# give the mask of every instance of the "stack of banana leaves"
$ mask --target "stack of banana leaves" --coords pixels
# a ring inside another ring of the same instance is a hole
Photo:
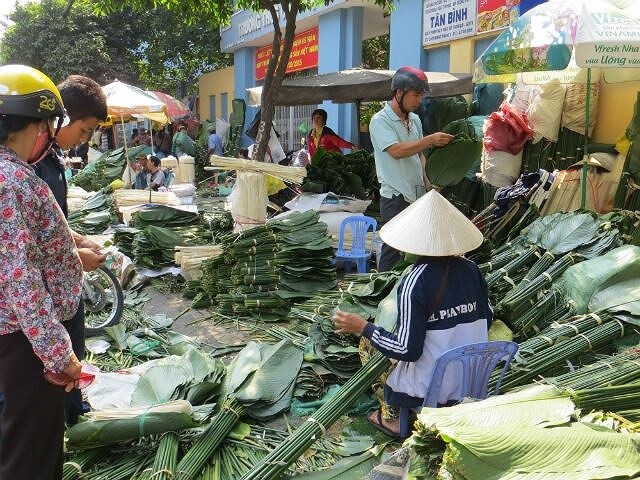
[[[318,149],[311,159],[310,163],[307,167],[307,177],[301,188],[303,192],[322,193],[332,192],[338,195],[353,196],[360,199],[367,199],[380,188],[375,169],[375,163],[373,155],[363,150],[345,155],[339,152],[334,152]]]
[[[593,258],[622,243],[618,230],[608,221],[589,213],[557,213],[539,218],[522,230],[521,234],[509,242],[494,250],[489,261],[479,265],[480,270],[485,274],[491,300],[496,306],[496,313],[498,317],[509,322],[519,319],[524,310],[529,310],[530,300],[549,287],[551,283],[570,266],[586,259]]]
[[[415,426],[416,430],[407,444],[412,445],[419,457],[429,459],[442,455],[436,478],[454,478],[464,480],[483,480],[488,478],[593,479],[636,478],[640,471],[640,457],[637,453],[640,444],[637,435],[614,426],[615,422],[595,416],[584,416],[579,406],[573,402],[568,394],[548,385],[533,385],[519,391],[497,396],[478,402],[464,403],[450,407],[422,409]]]
[[[318,292],[333,288],[337,285],[336,270],[332,260],[334,254],[331,237],[324,222],[320,222],[318,212],[310,210],[303,213],[294,213],[280,220],[275,219],[268,222],[267,226],[275,233],[278,249],[275,258],[275,265],[279,270],[279,295],[284,298],[303,298],[313,296]]]
[[[120,148],[110,151],[104,153],[94,162],[89,163],[86,167],[75,175],[69,180],[69,184],[78,186],[89,192],[94,191],[98,191],[107,186],[114,180],[121,179],[127,162],[127,152],[129,161],[133,161],[139,154],[146,153],[149,147],[143,145],[129,148],[126,153],[124,148]]]
[[[147,204],[142,208],[133,213],[129,225],[134,228],[142,229],[146,226],[151,225],[170,228],[174,227],[196,225],[201,221],[198,213],[183,210],[165,205],[157,204]]]
[[[203,228],[210,232],[213,242],[218,242],[222,236],[231,232],[233,228],[233,219],[230,211],[219,208],[208,208],[202,210],[201,221]]]
[[[113,242],[123,254],[132,259],[133,259],[134,255],[133,248],[135,236],[139,233],[139,230],[134,228],[128,227],[122,225],[118,225],[114,227]]]
[[[217,287],[216,302],[219,310],[225,313],[232,313],[236,315],[260,318],[264,320],[277,320],[285,316],[289,309],[289,304],[278,296],[276,291],[279,278],[278,268],[275,264],[275,256],[278,249],[277,240],[270,228],[266,226],[258,226],[239,233],[223,237],[221,244],[223,251],[224,264],[219,264],[220,268],[224,267],[224,274],[218,272],[217,277],[226,288]],[[206,272],[203,268],[203,284]],[[228,268],[229,277],[224,278]]]
[[[305,362],[298,378],[296,396],[307,400],[322,397],[330,385],[342,383],[349,378],[360,368],[361,362],[357,338],[349,335],[336,335],[332,317],[335,309],[360,314],[364,319],[372,320],[378,313],[378,305],[392,292],[400,275],[396,271],[363,275],[347,275],[341,283],[339,291],[323,292],[292,308],[288,318],[309,336],[304,344]]]
[[[133,240],[132,255],[132,259],[135,265],[140,267],[144,267],[156,270],[166,266],[174,265],[174,251],[176,246],[187,244],[182,236],[172,229],[152,225],[148,225],[137,232]],[[116,243],[120,249],[121,244]]]
[[[108,227],[116,223],[118,219],[114,209],[113,198],[110,187],[106,187],[97,192],[86,200],[79,210],[76,210],[69,213],[68,220],[69,226],[75,231],[83,235],[100,234],[104,232]]]

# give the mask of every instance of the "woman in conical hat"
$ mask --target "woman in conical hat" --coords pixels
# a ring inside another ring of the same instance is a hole
[[[362,335],[362,344],[369,342],[372,347],[398,362],[384,382],[384,399],[379,410],[369,415],[369,422],[391,436],[399,436],[399,406],[416,407],[421,405],[436,361],[445,350],[472,343],[487,341],[487,332],[493,319],[485,280],[475,264],[462,255],[479,247],[483,240],[482,234],[473,223],[435,190],[431,190],[383,226],[380,232],[383,241],[394,248],[421,257],[401,280],[397,293],[397,324],[394,333],[383,329],[355,314],[337,311],[333,318],[338,332]],[[443,404],[460,399],[461,381],[448,370],[440,390],[439,403]]]

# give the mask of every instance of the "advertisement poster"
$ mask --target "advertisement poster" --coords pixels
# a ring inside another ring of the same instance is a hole
[[[520,13],[520,0],[477,0],[477,33],[487,32],[508,27],[513,22],[517,19]]]
[[[423,45],[429,45],[437,43],[446,42],[460,38],[472,36],[476,34],[476,4],[477,0],[425,0],[424,4],[423,37]]]
[[[304,70],[318,66],[318,26],[295,35],[293,45],[287,67],[286,73]],[[260,80],[264,79],[266,75],[266,71],[272,51],[271,44],[260,48],[256,51],[255,72],[255,79]]]

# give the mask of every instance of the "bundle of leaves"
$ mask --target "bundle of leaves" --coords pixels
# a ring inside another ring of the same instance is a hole
[[[136,234],[133,243],[133,247],[132,251],[134,264],[141,267],[145,267],[153,269],[157,269],[174,264],[174,253],[175,247],[184,244],[183,238],[171,229],[150,225],[145,227]]]
[[[374,155],[362,150],[345,155],[338,152],[330,152],[322,149],[318,149],[307,166],[307,178],[301,187],[303,191],[317,193],[332,192],[339,195],[352,196],[362,199],[367,199],[371,194],[379,189],[379,185],[375,169]]]
[[[69,226],[75,231],[81,234],[99,234],[105,231],[111,225],[117,223],[118,219],[114,212],[113,199],[110,188],[106,187],[87,199],[80,209],[69,213],[68,220]]]
[[[166,205],[156,204],[147,204],[141,209],[132,214],[130,225],[132,227],[141,229],[148,225],[153,225],[161,227],[175,227],[189,225],[194,225],[199,223],[200,219],[197,213],[171,207]]]
[[[87,191],[98,191],[103,188],[108,186],[111,182],[122,177],[127,161],[134,161],[137,156],[146,152],[150,147],[144,145],[129,148],[126,153],[123,147],[103,153],[96,161],[89,164],[69,180],[69,184],[78,186]]]
[[[433,185],[441,187],[450,186],[459,183],[480,159],[482,147],[482,138],[478,135],[473,123],[464,118],[449,123],[442,131],[454,135],[454,139],[447,145],[431,149],[427,155],[426,171],[429,179]]]

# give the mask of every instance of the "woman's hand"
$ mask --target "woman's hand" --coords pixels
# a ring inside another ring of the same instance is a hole
[[[336,310],[332,318],[336,328],[335,333],[348,333],[361,335],[365,327],[368,322],[360,316],[356,314]]]

